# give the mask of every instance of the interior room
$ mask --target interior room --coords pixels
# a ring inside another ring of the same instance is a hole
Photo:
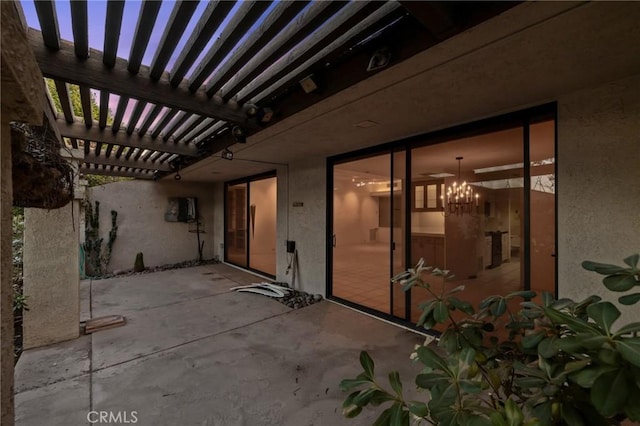
[[[426,290],[413,288],[408,311],[405,306],[406,297],[400,289],[390,283],[390,277],[423,259],[426,265],[449,271],[455,276],[444,284],[440,278],[425,276],[436,291],[465,284],[464,298],[476,304],[490,294],[505,294],[526,288],[554,292],[555,219],[555,132],[553,119],[528,125],[529,150],[524,142],[525,127],[519,126],[433,144],[413,147],[410,151],[410,184],[406,184],[406,153],[403,149],[337,163],[333,169],[333,187],[332,295],[347,301],[415,323],[420,316],[419,303],[431,297]],[[529,214],[525,214],[525,194],[528,198]],[[524,167],[525,153],[529,158],[529,167]],[[526,188],[524,177],[526,173],[531,177]],[[528,272],[524,260],[528,253]]]

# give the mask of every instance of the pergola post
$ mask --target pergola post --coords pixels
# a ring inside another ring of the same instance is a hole
[[[12,212],[13,203],[12,188],[12,167],[10,122],[19,121],[37,125],[42,125],[44,98],[42,76],[30,49],[19,13],[14,2],[0,1],[1,31],[0,51],[1,61],[1,80],[2,88],[0,126],[0,185],[1,189],[0,212],[0,329],[0,424],[8,426],[14,425],[14,378],[13,309],[12,265]]]

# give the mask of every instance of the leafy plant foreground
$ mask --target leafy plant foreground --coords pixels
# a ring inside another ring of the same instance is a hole
[[[425,267],[422,258],[416,267],[393,278],[406,292],[415,286],[426,289],[433,297],[419,305],[423,312],[417,325],[429,329],[446,326],[436,346],[419,345],[411,358],[424,367],[415,379],[415,386],[426,394],[422,401],[406,400],[398,372],[391,372],[388,377],[389,389],[376,378],[373,360],[366,351],[360,354],[360,363],[363,370],[356,378],[342,380],[341,389],[351,392],[343,404],[343,414],[350,418],[358,416],[365,406],[380,407],[381,413],[374,425],[428,424],[449,426],[618,425],[623,419],[640,422],[640,321],[619,327],[615,324],[621,314],[616,305],[593,295],[581,301],[566,299],[555,300],[550,293],[542,293],[540,304],[531,300],[538,295],[532,291],[521,291],[502,296],[489,296],[476,307],[461,299],[464,287],[438,291],[424,279],[429,274],[447,279],[449,272]],[[636,254],[624,259],[625,267],[586,261],[582,267],[605,276],[603,283],[611,292],[627,292],[640,286],[638,263],[640,256]],[[618,297],[618,304],[633,305],[640,301],[640,292]],[[515,301],[520,301],[518,311],[511,310]]]

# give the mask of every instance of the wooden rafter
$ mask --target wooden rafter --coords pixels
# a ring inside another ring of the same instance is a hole
[[[60,37],[56,9],[53,1],[49,0],[35,1],[34,4],[42,32],[41,34],[45,46],[51,49],[58,50],[60,47]]]
[[[130,135],[133,133],[142,114],[147,104],[146,102],[140,101],[136,101],[133,111],[129,119],[129,123],[128,123],[126,132]]]
[[[59,118],[56,122],[62,136],[66,137],[93,141],[99,143],[103,143],[145,149],[157,150],[175,153],[187,156],[197,156],[197,148],[194,146],[187,146],[183,144],[164,143],[154,140],[151,136],[147,135],[141,137],[136,134],[130,136],[125,131],[112,132],[108,129],[102,130],[95,126],[88,129],[81,123],[67,123]]]
[[[107,8],[105,22],[105,31],[103,63],[111,69],[115,64],[116,57],[121,28],[124,9],[124,1],[118,0],[111,0],[107,2]]]
[[[380,8],[386,6],[390,9],[396,5],[393,3],[381,2],[373,1],[361,7],[345,19],[341,24],[330,30],[324,31],[319,31],[313,34],[312,38],[309,42],[309,48],[301,52],[291,52],[285,61],[286,66],[275,72],[255,87],[238,97],[238,101],[241,103],[268,88],[292,71],[322,50],[328,45],[340,37],[360,22],[375,12]]]
[[[157,16],[161,6],[161,1],[144,0],[141,5],[140,11],[134,35],[127,68],[129,72],[135,74],[139,71],[145,51],[146,51]]]
[[[329,19],[349,3],[348,2],[338,1],[333,2],[315,2],[307,9],[302,14],[296,21],[295,25],[288,26],[280,37],[275,39],[261,51],[259,58],[252,68],[225,83],[224,92],[222,95],[225,100],[229,100],[242,88],[266,70],[270,66],[299,43],[315,31]],[[217,86],[212,85],[207,91],[210,95],[217,92]]]
[[[39,31],[30,29],[28,37],[33,50],[43,75],[76,84],[85,85],[95,89],[108,91],[121,96],[126,96],[147,102],[235,123],[247,125],[247,119],[242,111],[229,106],[211,101],[204,91],[200,90],[194,93],[188,90],[186,83],[177,87],[171,86],[168,82],[161,80],[155,82],[149,79],[149,68],[141,65],[139,73],[133,76],[127,69],[127,62],[121,58],[116,59],[116,64],[112,69],[108,69],[102,62],[102,53],[96,50],[91,49],[89,58],[83,61],[78,60],[75,56],[73,44],[66,41],[61,41],[61,49],[56,52],[48,50],[39,40],[41,36]]]
[[[107,124],[107,119],[109,108],[109,93],[105,91],[100,91],[99,118],[99,125],[100,129],[104,129]]]
[[[170,84],[175,87],[179,86],[183,79],[210,39],[230,12],[233,6],[233,2],[229,1],[219,1],[215,2],[210,2],[206,8],[194,31],[188,40],[170,72]]]
[[[179,133],[174,135],[174,141],[176,142],[180,141],[183,137],[187,135],[195,129],[202,123],[206,120],[206,117],[198,116],[193,115],[189,120],[183,129]]]
[[[117,158],[114,156],[101,155],[97,157],[94,153],[84,157],[85,163],[132,168],[137,168],[164,171],[171,171],[171,167],[167,164],[161,164],[160,162],[148,161],[147,162],[141,161],[135,161],[123,158]],[[161,151],[160,154],[164,154]]]
[[[65,119],[68,123],[72,123],[74,120],[74,116],[67,86],[63,81],[58,80],[54,80],[61,106]]]
[[[148,114],[140,128],[137,134],[141,137],[144,136],[152,124],[163,109],[163,105],[155,105],[152,109]]]
[[[231,20],[226,24],[221,33],[205,57],[196,69],[190,79],[189,90],[196,91],[209,76],[213,70],[217,67],[222,59],[234,48],[237,43],[253,25],[256,21],[266,10],[272,2],[264,0],[262,1],[246,1],[241,4],[238,10],[233,16]]]
[[[152,138],[156,138],[160,135],[163,130],[180,111],[179,109],[173,108],[167,112],[157,125],[151,134]]]
[[[91,97],[90,88],[84,85],[80,85],[79,87],[82,109],[85,125],[88,129],[93,125],[92,110],[92,101]]]
[[[88,19],[87,2],[86,0],[75,0],[70,2],[70,7],[72,23],[72,29],[74,40],[75,53],[78,58],[85,59],[88,57],[89,51]]]
[[[111,168],[107,169],[97,165],[89,165],[85,163],[81,165],[80,170],[83,174],[88,174],[101,175],[112,176],[129,177],[141,179],[153,179],[154,175],[153,171],[149,170],[141,171],[134,171],[134,169],[125,169],[115,170]]]
[[[214,74],[206,85],[207,94],[211,96],[217,92],[222,86],[226,82],[232,77],[244,66],[281,31],[311,2],[308,1],[296,1],[292,2],[279,2],[276,6],[250,38],[245,41],[241,47],[236,50],[231,58],[224,62],[221,69]]]
[[[153,80],[157,80],[161,77],[170,58],[175,48],[186,28],[190,20],[198,5],[198,1],[178,1],[175,4],[159,45],[151,65],[150,76]]]
[[[179,129],[191,116],[190,114],[184,113],[182,116],[173,121],[167,129],[166,129],[164,138],[162,138],[166,141],[168,140],[174,135],[175,131]]]
[[[126,109],[128,104],[129,98],[125,96],[121,96],[118,102],[115,115],[112,122],[111,129],[114,133],[119,131]]]

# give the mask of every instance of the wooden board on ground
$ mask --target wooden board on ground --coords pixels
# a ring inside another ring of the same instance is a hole
[[[125,318],[121,315],[110,315],[107,316],[96,318],[86,321],[85,328],[85,334],[90,334],[99,331],[122,326],[126,324]]]

